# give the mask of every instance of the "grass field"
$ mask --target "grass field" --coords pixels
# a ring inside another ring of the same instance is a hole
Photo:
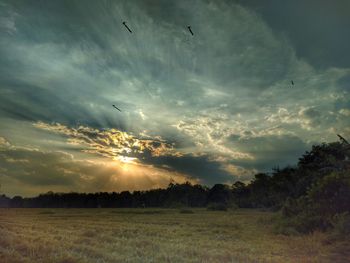
[[[91,262],[350,262],[347,253],[348,243],[331,241],[326,234],[317,232],[306,236],[287,236],[275,234],[273,230],[273,213],[250,210],[239,210],[227,212],[213,211],[207,211],[203,209],[194,209],[192,213],[182,213],[178,210],[152,209],[0,209],[0,262],[58,262],[62,263]]]

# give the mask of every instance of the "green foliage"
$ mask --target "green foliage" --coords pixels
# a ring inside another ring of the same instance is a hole
[[[322,230],[333,229],[334,235],[338,237],[350,232],[350,222],[349,218],[350,206],[350,177],[349,146],[339,143],[331,143],[314,146],[311,152],[307,152],[299,161],[298,167],[294,173],[296,180],[290,193],[283,205],[281,211],[281,217],[276,227],[279,233],[289,234],[294,232],[303,233],[308,233],[317,230]]]
[[[233,201],[233,195],[231,190],[228,185],[220,184],[215,184],[210,190],[208,194],[208,203],[221,203],[226,205]]]
[[[282,208],[281,209],[281,214],[285,217],[292,217],[297,215],[308,209],[308,199],[304,196],[297,199],[291,198],[289,196],[285,202]]]
[[[239,206],[233,201],[232,201],[227,204],[227,208],[231,210],[235,210],[239,208]]]
[[[332,234],[337,238],[350,239],[350,213],[348,212],[343,212],[345,213],[336,214],[331,222],[333,229]]]
[[[285,221],[284,228],[292,228],[301,233],[306,233],[311,232],[317,229],[324,230],[334,227],[341,229],[347,227],[346,222],[347,216],[345,216],[350,210],[350,177],[348,172],[332,172],[332,173],[319,179],[309,190],[306,195],[296,199],[288,198],[282,208],[281,213]]]
[[[0,207],[9,207],[11,202],[11,199],[8,197],[4,195],[0,195]]]
[[[310,201],[313,205],[313,209],[319,214],[321,214],[327,217],[331,217],[336,214],[346,212],[350,212],[350,172],[332,172],[332,173],[322,178],[318,181],[315,184],[309,191],[307,195]]]
[[[320,215],[314,214],[309,212],[303,211],[303,212],[294,217],[290,218],[291,219],[286,220],[286,224],[290,227],[294,228],[297,232],[302,233],[310,233],[318,229],[321,230],[325,230],[329,228],[330,224]]]
[[[276,234],[280,234],[288,236],[300,235],[300,234],[296,229],[295,227],[291,225],[291,223],[281,216],[277,216],[279,217],[276,217],[273,223],[273,232]]]
[[[334,142],[328,144],[324,143],[320,145],[314,145],[311,151],[304,154],[299,160],[298,167],[303,170],[307,170],[316,171],[322,173],[327,173],[331,171],[337,170],[342,165],[344,160],[345,160],[349,150],[347,146],[339,142]]]

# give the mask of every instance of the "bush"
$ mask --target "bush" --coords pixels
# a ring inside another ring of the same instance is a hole
[[[335,237],[340,238],[350,238],[350,215],[348,212],[344,212],[346,213],[337,214],[334,216],[331,223],[333,228],[332,233]]]
[[[297,199],[291,198],[289,197],[282,206],[281,211],[283,217],[292,217],[297,215],[305,211],[309,210],[308,207],[308,199],[305,197],[301,197]]]
[[[316,230],[325,230],[330,227],[330,224],[321,216],[309,213],[310,212],[304,212],[292,217],[286,217],[282,215],[279,219],[275,224],[275,232],[280,234],[291,235],[295,235],[299,233],[304,234],[310,233]]]
[[[283,232],[286,229],[292,228],[301,233],[308,233],[318,229],[319,230],[326,230],[333,227],[336,234],[341,235],[341,233],[350,233],[350,218],[349,214],[350,210],[350,178],[349,173],[343,172],[334,172],[321,178],[307,191],[307,195],[296,199],[288,198],[281,209],[282,221],[285,221],[277,227]]]
[[[231,202],[227,205],[227,209],[228,208],[231,210],[235,210],[239,208],[239,207],[235,202]]]
[[[207,207],[208,210],[215,211],[227,211],[228,207],[228,206],[222,203],[209,203]]]
[[[288,236],[295,235],[300,235],[300,233],[287,221],[283,219],[279,219],[279,220],[275,222],[273,229],[273,232],[276,234],[280,234]]]
[[[338,214],[346,212],[350,212],[350,174],[347,172],[340,173],[338,172],[334,172],[319,180],[308,192],[308,197],[314,208],[318,213],[330,218]]]
[[[317,215],[309,213],[306,212],[298,215],[290,220],[290,226],[292,226],[297,231],[301,233],[310,233],[316,230],[326,230],[330,225],[321,215]]]

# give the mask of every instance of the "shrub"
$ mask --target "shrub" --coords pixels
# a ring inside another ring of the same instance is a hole
[[[300,233],[287,221],[283,219],[279,219],[281,220],[276,221],[273,228],[273,232],[276,234],[280,234],[288,236],[295,235],[300,235]]]
[[[332,233],[335,237],[340,238],[350,238],[350,214],[347,212],[344,213],[336,214],[333,218],[331,223],[333,228]]]
[[[326,230],[330,225],[321,215],[317,215],[305,212],[300,214],[295,217],[290,221],[290,225],[297,231],[301,233],[310,233],[318,229],[321,230]]]
[[[308,212],[304,212],[299,214],[292,217],[286,217],[282,215],[276,222],[274,227],[276,233],[288,235],[295,235],[299,233],[305,234],[310,233],[318,229],[320,230],[324,230],[330,227],[330,225],[322,216],[316,215]]]
[[[227,208],[229,208],[231,210],[235,210],[239,208],[237,204],[234,202],[229,202],[229,205],[228,203]]]
[[[334,172],[319,180],[308,192],[308,197],[314,208],[318,213],[330,218],[337,214],[346,212],[350,212],[350,174],[347,172],[340,173],[338,172]]]
[[[305,197],[301,197],[297,199],[292,198],[288,197],[281,209],[282,216],[285,217],[292,217],[297,215],[303,212],[308,210],[308,199]]]
[[[285,221],[277,227],[281,230],[292,228],[301,233],[308,233],[317,229],[320,230],[326,230],[333,227],[338,236],[342,233],[350,233],[350,218],[349,214],[350,210],[350,178],[349,173],[343,172],[334,172],[321,178],[308,190],[306,195],[296,199],[288,198],[281,209],[282,221]]]

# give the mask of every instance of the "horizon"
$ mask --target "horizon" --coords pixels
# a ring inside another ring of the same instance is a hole
[[[215,184],[231,184],[236,181],[248,182],[259,172],[270,172],[277,166],[296,165],[298,158],[316,144],[338,140],[337,133],[350,140],[350,48],[350,3],[345,1],[284,1],[270,0],[263,4],[257,0],[213,1],[148,1],[53,2],[19,1],[0,1],[0,194],[32,197],[47,192],[113,192],[147,190],[166,187],[170,182],[183,183],[187,181],[211,187]]]

